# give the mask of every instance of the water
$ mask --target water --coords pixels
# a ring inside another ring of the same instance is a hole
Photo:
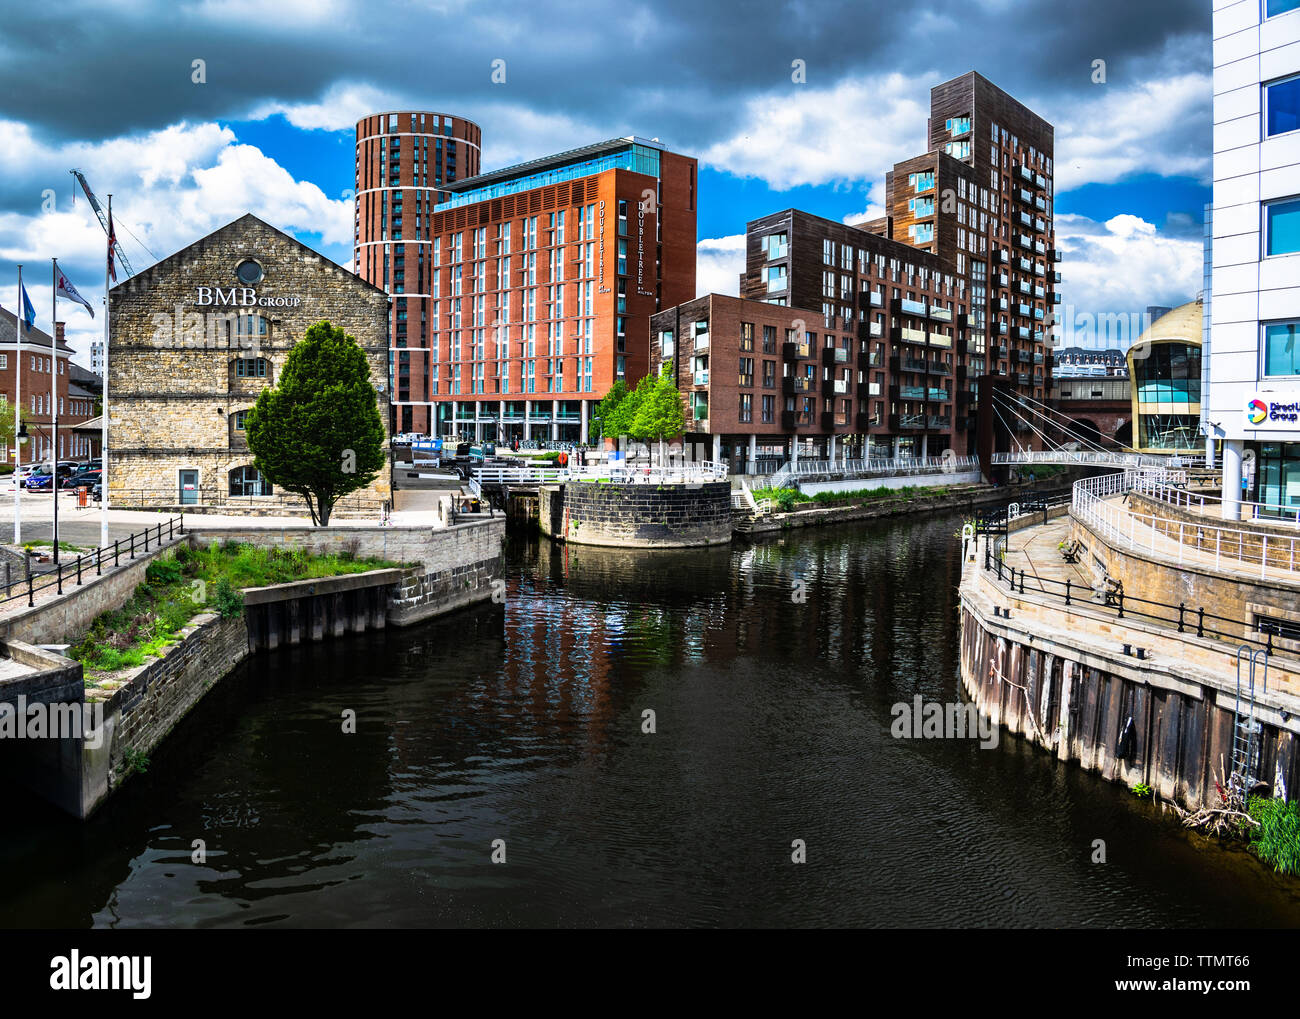
[[[508,601],[425,625],[256,656],[210,694],[137,777],[92,821],[81,826],[36,803],[11,798],[0,850],[0,926],[842,925],[923,926],[1300,926],[1300,883],[1274,876],[1245,853],[1190,839],[1125,791],[1008,738],[989,751],[970,741],[892,740],[890,705],[913,698],[956,699],[957,516],[811,531],[757,546],[677,553],[631,553],[516,541],[511,551]],[[791,863],[792,840],[805,840],[808,863]],[[1091,863],[1093,839],[1105,840],[1108,863]],[[342,733],[343,711],[356,711],[357,733]],[[489,861],[496,839],[505,840],[506,864]],[[644,710],[655,712],[656,734],[642,733]],[[195,839],[205,842],[206,863],[192,863]]]

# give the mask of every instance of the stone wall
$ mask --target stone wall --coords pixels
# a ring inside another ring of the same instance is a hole
[[[1139,548],[1130,548],[1126,543],[1103,537],[1075,517],[1071,534],[1086,549],[1080,560],[1099,584],[1104,576],[1120,580],[1125,598],[1137,598],[1172,606],[1185,605],[1189,627],[1194,627],[1198,608],[1221,620],[1207,620],[1205,625],[1234,637],[1260,636],[1253,632],[1257,615],[1286,620],[1300,625],[1300,575],[1292,581],[1254,577],[1250,568],[1224,560],[1220,569],[1204,565],[1178,564]],[[1275,637],[1274,647],[1300,653],[1300,642]],[[1186,544],[1191,544],[1196,527],[1189,523]],[[1142,611],[1156,613],[1153,607],[1142,607]]]
[[[573,543],[612,547],[671,548],[729,543],[732,531],[731,488],[727,481],[694,485],[672,484],[603,484],[573,481],[563,486],[562,521],[555,530],[555,494],[551,489],[549,514],[544,506],[542,513],[553,537]]]
[[[242,616],[226,620],[215,614],[207,613],[194,617],[179,643],[168,648],[163,658],[152,660],[129,676],[123,685],[110,692],[89,688],[86,701],[103,701],[107,737],[99,751],[85,750],[82,816],[89,816],[131,773],[131,758],[137,755],[147,756],[215,683],[226,677],[249,653],[248,629]]]

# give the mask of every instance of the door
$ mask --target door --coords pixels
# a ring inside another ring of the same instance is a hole
[[[181,469],[179,473],[180,505],[198,504],[198,469]]]

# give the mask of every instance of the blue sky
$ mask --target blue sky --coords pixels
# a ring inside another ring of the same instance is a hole
[[[745,222],[789,205],[848,222],[877,213],[887,168],[923,150],[930,87],[974,68],[1056,125],[1057,231],[1064,301],[1080,312],[1127,312],[1193,299],[1200,287],[1200,221],[1209,190],[1211,127],[1209,5],[1201,0],[1095,0],[1076,6],[1049,0],[942,0],[903,6],[871,0],[762,0],[704,5],[684,0],[472,3],[460,0],[281,0],[271,18],[258,0],[66,0],[57,26],[35,6],[8,12],[0,58],[0,304],[14,308],[13,262],[47,266],[54,254],[92,303],[102,296],[102,232],[82,199],[72,204],[68,167],[80,166],[100,196],[114,192],[116,213],[161,257],[250,210],[346,265],[351,263],[353,124],[362,115],[388,109],[426,109],[468,116],[484,129],[484,168],[494,168],[617,135],[652,136],[701,160],[698,273],[701,291],[735,292]],[[80,351],[100,332],[87,315],[68,312],[69,336]],[[137,269],[152,259],[120,230]],[[504,61],[506,81],[491,80],[495,61]],[[806,81],[793,81],[793,62],[802,61]]]

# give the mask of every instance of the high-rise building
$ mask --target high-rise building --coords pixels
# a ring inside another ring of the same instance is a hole
[[[1300,509],[1300,288],[1300,0],[1215,0],[1213,16],[1214,56],[1214,139],[1209,384],[1206,430],[1223,441],[1223,514],[1231,519],[1240,515],[1240,499],[1262,503],[1255,512],[1294,516]]]
[[[591,410],[617,379],[634,385],[649,369],[649,317],[663,306],[688,300],[695,295],[696,160],[672,153],[656,141],[625,136],[443,185],[445,200],[418,213],[415,226],[424,242],[424,255],[406,292],[394,291],[395,348],[418,329],[426,350],[426,375],[419,390],[412,380],[409,400],[398,399],[400,429],[490,439],[588,440]]]
[[[1050,386],[1051,356],[1049,345],[1057,306],[1060,256],[1054,241],[1054,126],[974,71],[932,88],[927,152],[895,166],[886,183],[890,236],[936,254],[948,269],[967,281],[971,304],[966,361],[981,420],[981,453],[1009,449],[1014,431],[1017,445],[1035,445],[1031,413],[1007,414],[1006,403],[1026,403],[1037,410]]]
[[[355,178],[354,272],[395,296],[390,305],[390,379],[394,429],[428,431],[428,407],[433,366],[427,310],[428,291],[423,285],[432,253],[427,217],[447,186],[479,173],[481,165],[481,130],[477,124],[463,118],[433,112],[405,111],[379,113],[359,120],[356,127]]]

